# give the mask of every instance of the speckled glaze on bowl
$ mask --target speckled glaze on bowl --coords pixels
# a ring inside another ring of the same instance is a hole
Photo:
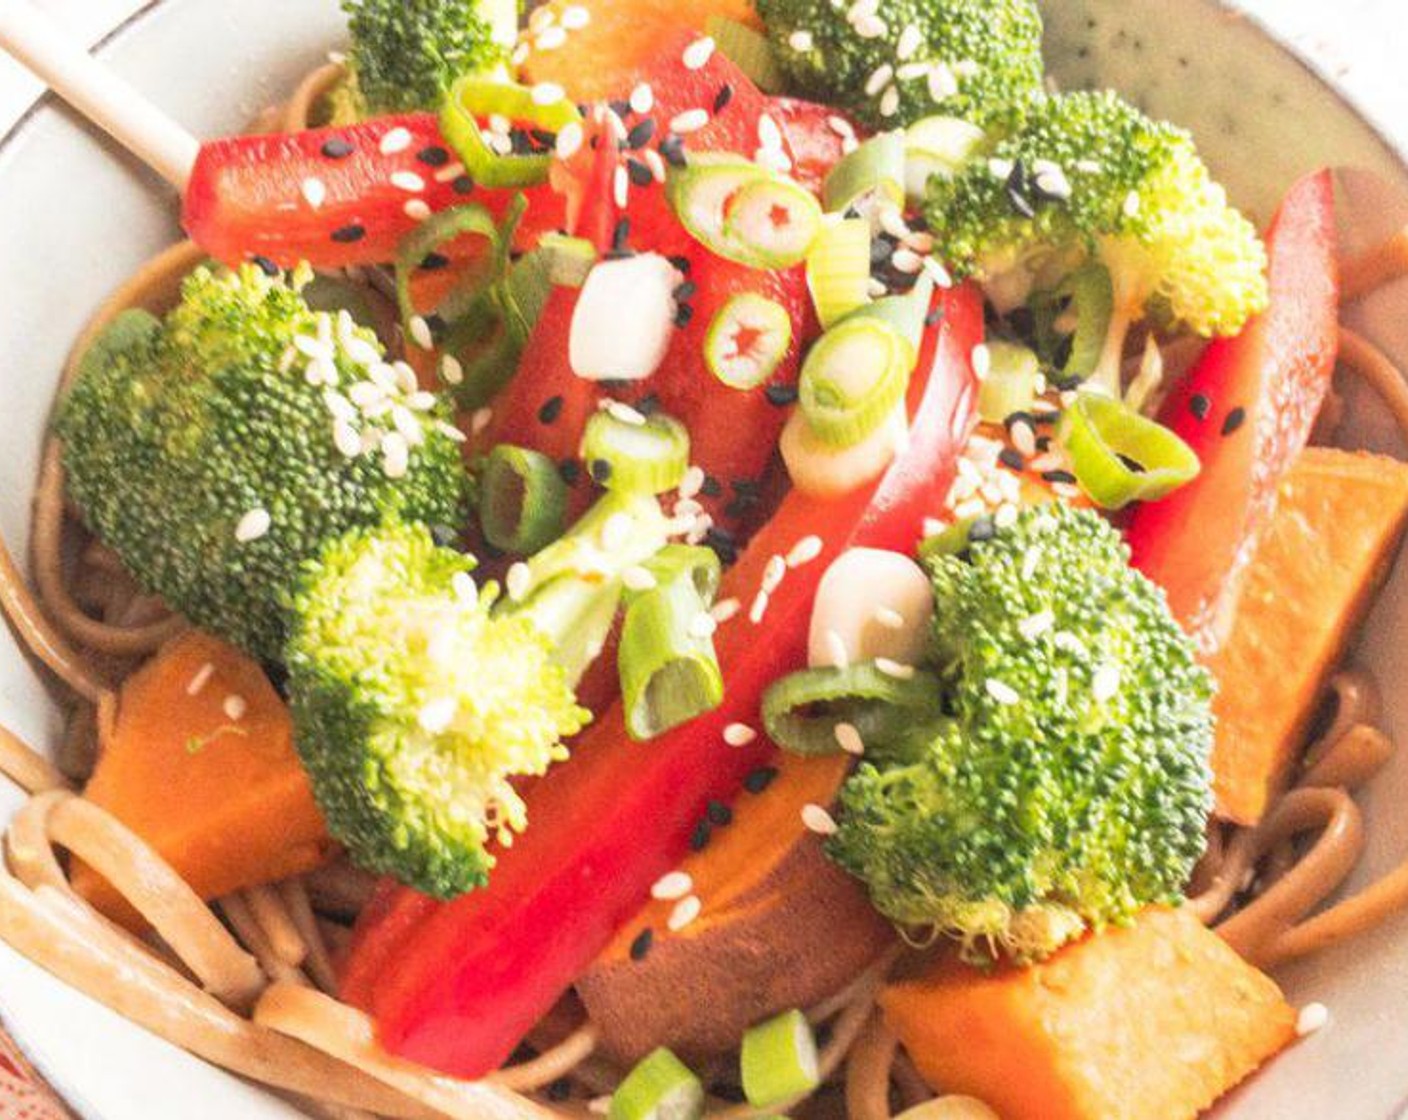
[[[1389,144],[1305,62],[1277,44],[1253,22],[1207,0],[1047,0],[1048,60],[1061,86],[1113,85],[1150,110],[1192,128],[1208,160],[1240,204],[1264,221],[1294,176],[1322,163],[1358,170],[1342,175],[1347,242],[1355,245],[1408,221],[1408,170]],[[171,193],[132,160],[47,101],[5,140],[0,152],[0,255],[6,266],[5,297],[0,303],[0,351],[10,359],[0,378],[0,529],[11,543],[27,540],[29,507],[42,431],[65,350],[92,309],[137,263],[176,237]],[[289,1105],[166,1045],[63,986],[0,944],[0,1018],[84,1120],[268,1120],[298,1115]],[[283,93],[342,36],[336,0],[157,0],[106,42],[102,55],[196,132],[207,136],[230,131]],[[1332,1008],[1332,1026],[1295,1047],[1220,1107],[1219,1118],[1377,1120],[1397,1114],[1408,1093],[1408,1017],[1401,1008],[1408,981],[1408,920],[1398,920],[1348,946],[1279,974],[1294,1000],[1320,1000]],[[1386,683],[1387,717],[1392,730],[1408,735],[1408,697],[1392,687],[1408,675],[1408,565],[1401,565],[1366,630],[1359,655]],[[0,629],[0,720],[39,745],[55,741],[59,717],[43,681],[6,631]],[[1356,884],[1381,873],[1408,853],[1408,759],[1400,758],[1363,797],[1372,838]],[[1408,284],[1378,294],[1355,313],[1356,325],[1408,363]],[[1365,401],[1351,394],[1349,433],[1356,445],[1404,452],[1391,428]],[[0,788],[0,817],[13,811],[19,798]]]

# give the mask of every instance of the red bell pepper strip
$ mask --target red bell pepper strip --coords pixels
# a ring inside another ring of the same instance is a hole
[[[1197,479],[1163,500],[1138,507],[1127,531],[1135,565],[1167,591],[1171,608],[1207,654],[1215,650],[1225,636],[1240,589],[1241,579],[1274,504],[1280,479],[1307,442],[1329,386],[1337,355],[1339,294],[1331,173],[1322,170],[1299,181],[1286,197],[1268,232],[1270,306],[1235,338],[1214,341],[1192,371],[1171,393],[1160,418],[1197,452],[1203,467]]]
[[[186,189],[182,222],[187,234],[215,258],[231,265],[258,257],[285,268],[304,260],[321,269],[391,261],[401,240],[427,214],[469,201],[480,202],[496,215],[503,213],[516,192],[478,188],[457,168],[433,114],[412,114],[371,119],[348,127],[219,139],[202,145]],[[532,246],[543,232],[565,227],[568,202],[564,194],[542,185],[527,191],[530,204],[518,234],[521,245]]]
[[[727,684],[722,707],[646,745],[624,737],[619,706],[601,717],[577,743],[570,761],[553,770],[529,792],[531,828],[501,855],[489,888],[439,905],[403,888],[386,888],[360,924],[342,978],[342,997],[376,1015],[382,1043],[394,1053],[457,1075],[478,1077],[497,1067],[646,899],[652,883],[682,858],[710,800],[732,800],[748,772],[769,760],[774,750],[763,737],[744,747],[725,746],[723,729],[735,721],[758,727],[761,693],[779,674],[805,662],[806,635],[816,587],[830,560],[850,546],[912,549],[926,515],[936,513],[951,482],[956,458],[971,431],[976,388],[969,357],[982,335],[981,304],[971,289],[941,294],[942,320],[929,332],[911,396],[912,440],[880,481],[839,500],[821,501],[793,492],[725,577],[722,595],[740,598],[744,611],[720,629],[716,641]],[[760,624],[748,614],[768,561],[811,534],[823,539],[820,558],[788,574],[772,597]]]
[[[834,125],[843,121],[858,138],[864,139],[865,130],[833,107],[810,101],[786,97],[773,97],[769,103],[768,112],[780,126],[793,160],[792,177],[816,193],[820,193],[826,177],[845,154],[845,135]]]

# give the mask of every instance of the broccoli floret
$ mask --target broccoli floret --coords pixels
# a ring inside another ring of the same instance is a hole
[[[358,119],[378,114],[435,110],[454,81],[464,74],[496,71],[506,66],[517,35],[520,6],[518,0],[342,0],[351,35],[347,80],[332,97],[335,120]]]
[[[592,715],[577,704],[572,690],[582,669],[599,654],[621,597],[621,572],[662,546],[669,525],[654,500],[608,498],[566,537],[527,564],[528,587],[511,575],[507,582],[515,597],[500,598],[496,585],[475,586],[473,559],[436,544],[425,528],[397,522],[351,533],[305,569],[287,654],[295,742],[330,830],[360,865],[440,899],[484,885],[495,862],[490,843],[508,844],[527,823],[526,807],[512,784],[516,778],[536,776],[567,755],[562,741],[583,728]]]
[[[937,599],[932,660],[943,681],[944,716],[925,739],[911,735],[898,747],[878,744],[843,787],[839,830],[829,843],[831,857],[867,883],[877,908],[905,928],[960,938],[969,960],[1002,955],[1024,962],[1042,958],[1086,929],[1122,922],[1148,903],[1175,902],[1202,849],[1210,808],[1211,682],[1155,586],[1131,567],[1120,535],[1094,512],[1054,506],[1025,511],[1010,530],[929,563]]]
[[[1131,322],[1149,314],[1160,326],[1187,329],[1204,336],[1234,334],[1267,303],[1266,252],[1255,228],[1232,206],[1199,157],[1188,132],[1150,119],[1110,91],[1074,93],[1046,98],[1033,108],[1020,132],[1000,139],[952,178],[931,177],[925,214],[955,274],[979,278],[1000,307],[1021,303],[1033,287],[1054,287],[1073,269],[1093,259],[1108,269],[1114,293],[1110,327],[1093,380],[1116,392],[1123,346]]]
[[[797,93],[847,109],[871,128],[896,128],[934,114],[962,117],[986,128],[1006,129],[1021,118],[1027,103],[1040,91],[1043,78],[1041,17],[1034,0],[889,0],[883,5],[854,4],[849,0],[757,0],[757,11],[764,21],[778,64]]]
[[[129,312],[91,349],[57,418],[69,493],[92,530],[119,555],[137,580],[190,620],[270,662],[282,654],[292,589],[301,565],[350,528],[378,524],[390,513],[454,531],[466,521],[466,479],[447,404],[417,388],[409,366],[387,364],[374,335],[341,316],[311,311],[299,290],[306,277],[278,278],[248,266],[235,274],[199,269],[186,280],[181,302],[162,323],[143,312]]]

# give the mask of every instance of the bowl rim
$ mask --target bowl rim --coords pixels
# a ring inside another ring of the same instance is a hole
[[[1236,0],[1174,0],[1178,3],[1196,6],[1250,26],[1260,39],[1288,60],[1362,122],[1387,161],[1408,181],[1408,128],[1397,136],[1395,126],[1371,96],[1350,89],[1332,70],[1328,60],[1319,59],[1310,49],[1280,34],[1264,14],[1246,9]],[[132,33],[138,32],[150,16],[180,0],[145,0],[90,44],[89,53],[100,58]],[[64,100],[47,87],[31,97],[0,135],[0,158],[20,139],[42,111],[53,108],[69,113]],[[42,1069],[42,1062],[30,1056],[15,1031],[9,1036],[20,1057],[44,1078],[44,1086],[68,1109],[80,1104],[55,1088]],[[1387,1115],[1386,1120],[1408,1120],[1408,1094]],[[1060,4],[1064,0],[1037,0],[1039,6]],[[0,1020],[8,1019],[0,1007]]]

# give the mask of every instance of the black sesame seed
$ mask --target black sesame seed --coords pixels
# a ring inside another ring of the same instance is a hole
[[[626,147],[631,150],[637,150],[646,146],[654,137],[656,130],[656,123],[654,118],[647,117],[631,128],[626,137]]]
[[[594,482],[600,485],[605,485],[610,479],[612,475],[612,464],[606,459],[592,459],[588,465],[588,470]]]
[[[1006,416],[1003,421],[1004,426],[1009,433],[1017,424],[1025,424],[1030,427],[1034,424],[1035,420],[1031,413],[1023,410],[1019,410],[1011,413]]]
[[[687,166],[687,162],[684,152],[684,142],[682,138],[672,134],[659,144],[659,150],[662,157],[673,167],[680,168]]]
[[[1211,401],[1209,397],[1200,393],[1192,396],[1189,402],[1189,410],[1194,417],[1201,421],[1206,419],[1211,409]]]
[[[434,313],[424,316],[427,325],[431,330],[433,335],[438,336],[442,335],[447,328],[447,324],[443,316]]]
[[[613,229],[611,245],[612,252],[619,253],[628,251],[631,229],[631,225],[629,217],[622,216],[616,223]]]
[[[1123,465],[1131,472],[1137,474],[1142,474],[1146,472],[1145,465],[1122,453],[1118,453],[1118,457]]]
[[[735,493],[742,497],[747,497],[753,499],[759,498],[761,494],[761,482],[755,479],[741,478],[739,479],[731,480],[730,484]]]
[[[352,224],[340,227],[332,232],[331,238],[334,242],[346,244],[354,243],[363,239],[366,234],[365,227],[357,224]]]
[[[731,534],[725,529],[716,526],[710,528],[706,533],[704,544],[716,553],[723,564],[730,565],[736,562],[738,555],[738,548]]]
[[[326,141],[321,148],[322,155],[329,159],[338,160],[343,159],[353,154],[356,149],[354,144],[347,140],[339,137],[335,137]]]
[[[932,328],[942,321],[944,315],[944,306],[941,302],[932,309],[925,318],[925,325]]]
[[[697,284],[692,281],[685,281],[674,289],[673,296],[676,301],[687,301],[693,298],[697,294],[698,288]]]
[[[654,176],[649,167],[641,161],[631,157],[627,162],[627,171],[630,183],[638,188],[649,187],[654,181]]]
[[[565,402],[563,396],[557,395],[548,399],[540,408],[537,415],[540,422],[544,424],[553,424],[560,418]]]
[[[707,474],[701,487],[701,493],[707,497],[717,498],[723,495],[723,487],[721,482],[713,476]]]
[[[542,150],[550,149],[556,146],[557,134],[544,129],[535,129],[530,130],[529,135],[536,145]]]
[[[726,83],[720,87],[713,103],[713,113],[717,115],[723,111],[730,103],[734,96],[734,87],[730,84]]]
[[[647,956],[653,945],[653,930],[649,927],[645,927],[632,941],[629,952],[632,960],[639,962]]]
[[[1025,469],[1025,460],[1021,453],[1014,448],[1003,448],[998,457],[1000,462],[1011,469],[1019,472]]]
[[[996,536],[996,528],[992,518],[984,516],[976,519],[972,524],[969,530],[969,542],[983,542],[991,540]]]
[[[870,248],[870,261],[872,268],[883,266],[888,263],[896,250],[898,243],[895,239],[886,234],[881,234],[873,239]]]
[[[655,415],[661,410],[662,403],[657,393],[652,392],[643,396],[636,401],[634,406],[641,415],[648,417]]]
[[[1049,450],[1053,442],[1051,436],[1039,436],[1036,440],[1036,447],[1039,452],[1045,452]]]
[[[442,167],[448,164],[450,156],[446,149],[438,146],[429,146],[419,151],[416,157],[419,162],[431,167]]]
[[[739,498],[737,498],[728,503],[725,507],[724,512],[725,516],[731,519],[739,519],[746,515],[749,510],[756,502]]]
[[[1077,480],[1075,475],[1069,471],[1058,469],[1041,472],[1044,481],[1055,484],[1074,484]]]
[[[778,384],[774,383],[767,386],[764,391],[766,398],[770,404],[779,407],[785,407],[796,403],[798,399],[798,391],[795,386]]]
[[[687,276],[692,272],[692,263],[689,258],[681,255],[666,257],[670,264],[680,273]]]
[[[1237,407],[1228,413],[1222,427],[1221,433],[1225,437],[1232,435],[1244,424],[1246,417],[1245,408]]]
[[[255,255],[250,258],[252,263],[257,267],[267,276],[276,277],[280,274],[280,270],[276,264],[266,256],[260,255]]]
[[[693,318],[695,309],[692,304],[686,303],[679,303],[676,308],[674,319],[675,326],[682,329],[688,326]]]
[[[628,100],[614,100],[607,103],[616,115],[624,120],[624,119],[632,114],[632,109]]]
[[[570,1099],[572,1092],[572,1083],[569,1078],[564,1077],[551,1082],[546,1089],[547,1098],[556,1103],[560,1103]]]
[[[1022,160],[1016,160],[1004,184],[1008,200],[1014,211],[1024,218],[1034,218],[1036,213],[1035,207],[1028,196],[1028,190],[1026,172]]]
[[[733,822],[733,811],[728,805],[718,801],[709,801],[706,812],[708,820],[716,827],[724,827]]]
[[[765,791],[777,776],[778,772],[777,768],[765,766],[755,769],[745,776],[743,783],[744,789],[753,794],[759,794]]]
[[[700,852],[706,848],[711,838],[712,828],[707,820],[701,820],[696,826],[690,839],[690,847],[693,852]]]
[[[597,382],[598,386],[604,391],[608,393],[623,393],[633,388],[635,384],[632,380],[616,378],[604,379]]]
[[[452,181],[451,186],[454,193],[462,196],[472,193],[475,185],[473,179],[467,175],[462,175],[457,177]]]
[[[582,477],[582,468],[580,463],[573,459],[565,459],[558,464],[559,475],[567,486],[575,486]]]
[[[426,255],[421,261],[420,268],[426,271],[435,271],[445,269],[449,264],[449,258],[439,253],[433,252]]]

